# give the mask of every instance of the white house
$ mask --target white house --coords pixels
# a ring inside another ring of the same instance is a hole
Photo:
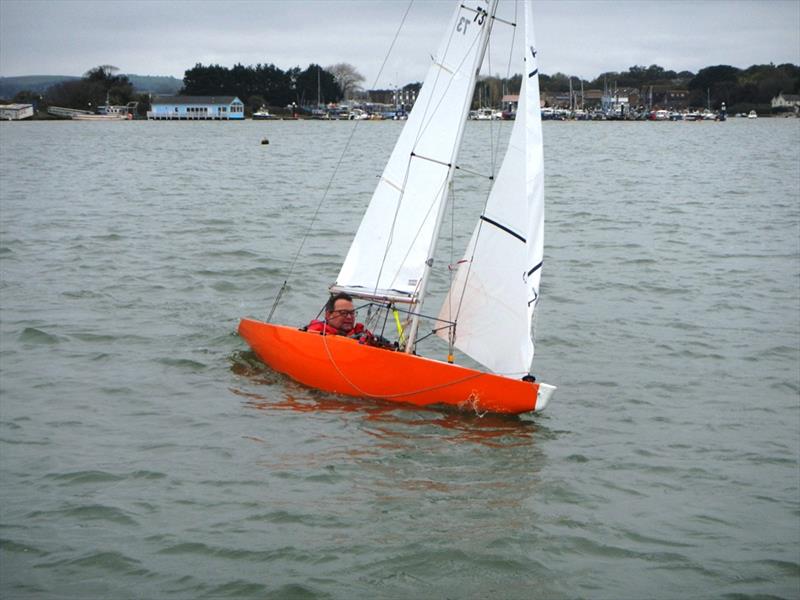
[[[772,108],[794,108],[795,112],[800,111],[800,95],[792,94],[785,94],[782,92],[772,99],[771,104]]]
[[[214,97],[210,96],[158,96],[151,99],[151,110],[147,114],[147,119],[160,120],[244,120],[244,105],[237,97],[229,96]]]
[[[32,104],[8,104],[6,105],[0,105],[0,120],[22,120],[33,116],[34,112]]]

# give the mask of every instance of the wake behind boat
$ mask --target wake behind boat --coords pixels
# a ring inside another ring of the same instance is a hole
[[[238,331],[264,363],[306,385],[330,392],[427,406],[448,405],[479,412],[518,413],[543,410],[556,387],[535,381],[529,373],[534,351],[530,325],[540,298],[539,287],[543,263],[544,181],[537,59],[530,4],[525,2],[524,18],[517,24],[495,18],[499,0],[459,2],[414,106],[379,181],[331,292],[346,292],[367,306],[368,327],[381,327],[381,335],[388,335],[386,324],[393,325],[394,350],[338,335],[327,335],[269,323],[284,289],[280,290],[267,322],[242,319]],[[495,26],[522,35],[525,44],[515,55],[523,76],[518,109],[507,150],[462,259],[457,264],[451,286],[437,317],[425,316],[423,308],[435,252],[478,73]],[[420,342],[434,334],[448,344],[447,362],[419,356]],[[455,348],[471,357],[491,372],[454,365]],[[422,324],[434,324],[427,332]]]

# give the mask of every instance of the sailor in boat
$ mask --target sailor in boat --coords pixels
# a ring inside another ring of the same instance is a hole
[[[394,348],[393,344],[381,336],[376,336],[361,323],[355,323],[357,311],[355,310],[352,297],[344,291],[330,296],[325,305],[325,317],[323,321],[314,319],[305,327],[306,331],[319,333],[323,335],[341,335],[356,339],[359,343],[376,346]]]
[[[325,317],[324,321],[313,319],[305,329],[310,332],[317,332],[327,335],[341,335],[354,337],[366,331],[364,325],[360,323],[356,324],[355,320],[357,312],[354,308],[352,297],[345,293],[339,293],[329,298],[325,306]]]

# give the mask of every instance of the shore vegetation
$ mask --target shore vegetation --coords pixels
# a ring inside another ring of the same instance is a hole
[[[623,89],[636,90],[641,98],[657,97],[668,92],[685,91],[687,108],[719,108],[724,102],[729,112],[745,112],[756,109],[762,114],[772,112],[771,100],[779,94],[800,94],[800,66],[788,63],[777,65],[770,63],[741,69],[730,65],[716,65],[703,68],[697,72],[668,70],[658,65],[634,65],[626,70],[605,72],[590,80],[561,73],[539,75],[542,94],[564,94],[570,91]],[[387,90],[364,90],[361,85],[365,78],[351,65],[342,63],[326,67],[313,63],[304,69],[295,67],[285,70],[269,63],[246,66],[238,63],[231,67],[198,63],[184,73],[180,95],[235,95],[245,103],[248,114],[264,106],[277,110],[309,111],[318,106],[353,98],[368,101],[371,92],[386,95]],[[33,103],[41,116],[49,105],[91,110],[105,103],[118,104],[137,102],[137,114],[143,117],[150,108],[150,94],[137,90],[131,82],[132,77],[148,80],[159,78],[121,75],[115,66],[101,65],[88,70],[81,78],[63,78],[42,91],[33,85],[16,93],[13,97],[0,98],[0,102]],[[509,77],[489,76],[481,79],[476,88],[474,104],[500,107],[504,95],[517,94],[522,76],[515,74]],[[413,88],[416,84],[410,84],[400,89]]]

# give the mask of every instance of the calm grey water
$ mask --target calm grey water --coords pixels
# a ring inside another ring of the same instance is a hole
[[[534,372],[560,389],[545,414],[520,419],[443,413],[342,398],[305,389],[262,366],[234,333],[240,316],[265,317],[323,195],[328,193],[275,319],[300,325],[314,315],[335,275],[401,124],[315,122],[177,123],[2,123],[0,129],[0,596],[4,598],[594,598],[798,598],[800,582],[800,120],[730,120],[725,123],[546,123],[547,240]],[[472,225],[484,181],[470,176],[456,185],[456,256]],[[472,148],[495,124],[469,123],[463,163],[485,173],[492,162]]]

